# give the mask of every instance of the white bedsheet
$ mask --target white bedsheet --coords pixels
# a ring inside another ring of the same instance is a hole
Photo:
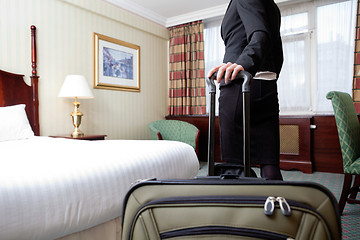
[[[123,199],[132,183],[139,179],[154,178],[192,178],[197,174],[199,167],[196,155],[192,147],[186,144],[172,141],[128,140],[84,141],[58,138],[40,137],[36,137],[26,140],[0,142],[1,165],[0,170],[0,239],[38,239],[53,239],[97,225],[121,215]]]

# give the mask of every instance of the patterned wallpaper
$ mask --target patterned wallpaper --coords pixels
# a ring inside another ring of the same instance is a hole
[[[150,135],[146,125],[151,121],[161,119],[167,114],[168,62],[168,32],[166,28],[101,0],[0,0],[0,68],[6,71],[24,74],[28,83],[31,74],[30,43],[30,26],[34,24],[37,28],[37,46],[39,85],[40,117],[40,127],[41,135],[57,135],[70,133],[73,128],[70,115],[72,111],[72,100],[57,97],[60,88],[67,74],[81,74],[85,76],[92,87],[94,80],[94,53],[93,32],[98,33],[140,46],[140,92],[133,92],[97,89],[93,89],[95,99],[80,99],[80,110],[84,115],[80,129],[86,133],[101,134],[107,134],[109,139],[149,139]]]

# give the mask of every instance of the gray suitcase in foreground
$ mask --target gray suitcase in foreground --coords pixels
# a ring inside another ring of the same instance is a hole
[[[245,177],[234,175],[233,166],[219,164],[214,169],[214,111],[210,110],[209,125],[209,154],[208,158],[209,176],[190,180],[154,180],[142,181],[134,185],[127,194],[123,205],[122,240],[132,239],[139,240],[174,239],[174,240],[187,239],[290,239],[305,240],[314,239],[318,240],[327,239],[340,240],[342,232],[341,227],[341,220],[336,199],[330,191],[321,185],[310,182],[296,182],[274,181],[251,177],[249,139],[249,90],[251,75],[243,72],[240,77],[244,79],[243,89],[244,107],[244,164],[234,170],[239,170]],[[225,173],[221,176],[212,176],[218,172],[216,168]]]

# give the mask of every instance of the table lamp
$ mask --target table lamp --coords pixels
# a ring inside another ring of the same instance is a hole
[[[80,131],[79,127],[81,123],[81,119],[83,115],[79,110],[80,104],[78,101],[79,98],[86,99],[94,98],[93,94],[84,76],[80,75],[68,75],[65,79],[63,84],[57,97],[71,98],[75,98],[75,101],[73,102],[74,108],[72,114],[71,114],[74,127],[74,131],[71,133],[71,137],[75,138],[84,136],[84,133]]]

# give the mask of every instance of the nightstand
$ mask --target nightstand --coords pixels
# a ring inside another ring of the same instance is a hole
[[[62,135],[60,136],[51,136],[49,137],[60,138],[64,138],[80,140],[105,140],[105,137],[108,135],[85,135],[81,137],[74,138],[69,135]]]

